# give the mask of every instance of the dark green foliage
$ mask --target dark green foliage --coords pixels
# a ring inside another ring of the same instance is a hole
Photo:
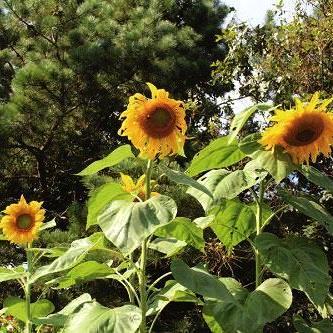
[[[211,62],[224,57],[225,53],[214,41],[228,9],[214,1],[178,1],[174,0],[154,1],[134,1],[130,0],[102,1],[89,0],[83,1],[50,0],[41,2],[36,0],[3,0],[3,5],[6,10],[0,17],[0,23],[4,28],[1,35],[3,42],[0,58],[0,73],[10,66],[14,71],[3,77],[4,91],[0,108],[0,119],[9,119],[0,135],[1,144],[0,151],[1,172],[3,181],[0,185],[1,194],[8,202],[24,193],[29,197],[45,200],[47,209],[63,211],[72,200],[81,200],[85,198],[83,188],[74,174],[90,162],[107,154],[124,139],[116,135],[120,125],[118,117],[125,107],[128,97],[135,92],[148,93],[144,83],[149,81],[170,91],[174,97],[185,100],[194,96],[197,103],[196,110],[189,111],[190,129],[192,133],[201,125],[208,124],[212,116],[219,112],[213,101],[226,90],[222,83],[213,88],[209,83]]]

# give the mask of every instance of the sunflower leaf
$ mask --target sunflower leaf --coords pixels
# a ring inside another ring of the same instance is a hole
[[[237,141],[233,140],[229,142],[229,136],[225,136],[212,141],[207,147],[206,147],[197,153],[194,157],[189,168],[185,172],[191,176],[195,176],[203,172],[208,170],[215,169],[224,168],[232,165],[238,162],[244,158],[245,154],[239,149]]]
[[[26,275],[26,273],[23,267],[21,266],[14,268],[10,268],[0,267],[0,282],[16,279],[25,277]]]
[[[51,274],[67,270],[73,267],[82,261],[89,252],[95,249],[104,249],[105,236],[101,233],[96,233],[88,237],[81,239],[72,242],[71,247],[63,254],[57,258],[51,263],[47,265],[38,268],[31,276],[30,281],[32,283],[36,281],[40,278],[45,276]]]
[[[132,197],[131,195],[123,190],[121,185],[117,183],[110,182],[102,185],[92,192],[89,198],[88,203],[88,209],[87,222],[86,229],[95,224],[97,224],[97,218],[99,214],[106,205],[115,200],[124,200],[129,201]]]
[[[330,177],[321,172],[312,166],[304,165],[302,167],[298,169],[308,180],[315,184],[324,188],[330,192],[333,193],[333,182],[332,177]]]
[[[52,228],[56,226],[56,224],[55,217],[54,219],[50,221],[45,223],[40,227],[39,231],[40,231]]]
[[[263,233],[255,238],[255,244],[263,261],[269,269],[281,277],[288,280],[291,287],[303,291],[313,303],[316,306],[323,306],[326,299],[331,281],[329,274],[329,267],[325,253],[314,243],[307,239],[290,236],[285,239],[279,239],[276,235],[269,233]]]
[[[76,298],[66,305],[63,309],[56,313],[41,317],[35,318],[33,318],[33,322],[38,325],[46,324],[51,325],[58,327],[63,327],[68,318],[68,316],[72,314],[83,304],[92,300],[91,296],[89,294],[85,293]]]
[[[285,191],[279,188],[278,193],[284,200],[302,213],[311,218],[317,221],[323,225],[332,235],[333,233],[333,216],[326,211],[323,207],[316,202],[305,197],[292,195]]]
[[[325,319],[318,322],[311,323],[311,326],[308,325],[303,318],[298,315],[296,315],[293,319],[293,323],[298,333],[329,333],[333,332],[333,326],[332,322],[328,319]]]
[[[266,170],[270,173],[277,183],[281,182],[285,178],[294,170],[298,167],[292,163],[290,156],[286,153],[284,153],[280,147],[275,147],[274,151],[270,150],[268,151],[262,150],[256,151],[251,154],[252,161],[248,163],[250,168],[257,169],[262,169]]]
[[[235,200],[230,200],[232,201],[227,201],[219,207],[215,213],[215,217],[214,222],[210,224],[210,226],[218,238],[226,247],[230,251],[236,245],[247,238],[256,231],[256,218],[254,213],[252,209],[248,206],[242,203]]]
[[[204,249],[205,243],[203,236],[203,230],[200,228],[193,222],[189,219],[184,217],[176,217],[172,222],[168,224],[157,229],[154,234],[160,237],[173,237],[180,241],[183,241],[201,251],[205,250]]]
[[[18,297],[10,296],[5,299],[3,304],[6,309],[6,314],[11,315],[20,320],[24,322],[27,320],[26,309],[26,301]],[[35,302],[36,303],[31,303],[31,318],[35,318],[48,315],[53,312],[55,308],[52,302],[46,299],[42,299]]]
[[[141,243],[145,238],[154,233],[157,228],[161,226],[169,223],[176,217],[177,207],[173,199],[163,195],[157,195],[144,202],[129,202],[121,200],[113,201],[98,217],[98,223],[107,238],[123,253],[128,254],[132,252],[139,247]]]
[[[69,316],[62,333],[84,332],[89,333],[97,332],[100,333],[135,333],[139,327],[141,322],[141,312],[139,308],[133,305],[124,305],[124,306],[111,309],[103,306],[95,301],[93,301],[84,303],[82,307],[76,312],[73,315]]]
[[[83,170],[77,174],[75,175],[82,176],[87,176],[95,174],[103,169],[114,166],[114,165],[118,164],[125,159],[132,157],[136,157],[132,154],[131,147],[130,145],[122,145],[109,154],[109,155],[102,159],[94,162],[88,166]]]
[[[194,188],[206,194],[210,197],[213,198],[213,196],[211,192],[202,184],[198,182],[189,176],[179,171],[175,171],[164,166],[159,166],[159,167],[163,173],[164,172],[167,177],[171,180],[177,183],[189,186]]]
[[[258,110],[263,111],[268,111],[273,110],[277,107],[272,107],[274,106],[267,104],[261,103],[249,107],[234,116],[230,126],[231,134],[230,132],[229,142],[232,142],[236,137],[250,117]]]

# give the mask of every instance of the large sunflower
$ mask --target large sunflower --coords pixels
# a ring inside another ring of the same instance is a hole
[[[0,225],[6,238],[10,241],[17,244],[25,244],[32,243],[33,240],[37,238],[37,235],[40,227],[43,223],[45,211],[44,209],[41,209],[42,202],[33,201],[29,203],[27,203],[23,195],[22,195],[18,203],[10,204],[12,205],[7,206],[4,212],[6,215],[2,217]]]
[[[264,132],[259,142],[266,147],[267,150],[273,148],[277,145],[282,146],[285,150],[292,158],[293,162],[297,164],[301,164],[305,162],[309,163],[310,158],[314,163],[321,152],[326,156],[330,154],[333,141],[333,113],[326,112],[327,106],[331,103],[333,99],[329,99],[323,100],[321,104],[318,104],[319,97],[319,93],[315,93],[312,97],[309,103],[302,103],[299,99],[295,99],[296,104],[295,108],[287,111],[277,110],[275,115],[270,120],[277,122],[274,126],[267,128]]]
[[[137,93],[130,97],[128,106],[126,111],[121,114],[121,118],[125,118],[119,131],[120,135],[128,137],[132,142],[134,146],[140,150],[140,157],[152,159],[158,156],[160,158],[178,153],[183,155],[183,149],[187,127],[185,120],[185,110],[182,102],[169,98],[169,93],[163,89],[157,89],[152,83],[147,83],[153,98],[147,98],[141,94]]]

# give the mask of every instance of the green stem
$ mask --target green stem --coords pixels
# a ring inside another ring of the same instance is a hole
[[[131,304],[135,304],[135,296],[133,291],[130,287],[128,291],[129,299]],[[132,287],[134,284],[134,273],[132,274],[131,275],[129,279],[129,283]],[[129,256],[130,261],[133,262],[133,255],[132,252]]]
[[[139,282],[140,300],[140,304],[142,316],[142,320],[140,328],[140,333],[146,333],[147,331],[146,315],[147,311],[147,283],[146,270],[147,256],[148,240],[147,238],[142,242],[141,249],[140,267]],[[147,166],[146,177],[146,200],[150,199],[151,195],[151,184],[152,164],[152,160],[148,160]]]
[[[26,320],[24,333],[30,333],[32,332],[31,311],[31,301],[30,296],[31,290],[30,281],[30,277],[32,270],[32,254],[30,250],[31,246],[29,243],[26,249],[27,265],[27,272],[28,274],[25,286],[26,309]]]
[[[260,183],[259,192],[259,194],[256,199],[257,204],[256,223],[256,234],[257,236],[261,234],[262,220],[262,208],[264,196],[265,186],[265,182],[263,179]],[[261,283],[262,263],[261,263],[259,251],[255,248],[255,275],[256,289]]]

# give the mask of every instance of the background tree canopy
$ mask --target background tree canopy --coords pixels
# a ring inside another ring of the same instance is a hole
[[[225,57],[225,49],[215,43],[215,37],[230,9],[216,1],[199,0],[191,1],[183,0],[141,1],[125,0],[99,1],[50,0],[41,2],[36,0],[2,0],[1,5],[1,48],[0,57],[1,87],[0,91],[1,149],[0,157],[2,166],[0,190],[2,199],[9,201],[23,193],[46,200],[50,208],[64,209],[69,202],[82,197],[82,188],[74,174],[91,161],[109,152],[122,139],[116,134],[120,124],[118,118],[125,107],[128,96],[138,91],[146,92],[145,82],[149,81],[170,91],[174,97],[187,101],[190,97],[197,104],[188,110],[189,133],[197,132],[198,127],[207,126],[211,118],[219,114],[215,99],[230,88],[222,82],[213,86],[209,82],[212,62]]]

